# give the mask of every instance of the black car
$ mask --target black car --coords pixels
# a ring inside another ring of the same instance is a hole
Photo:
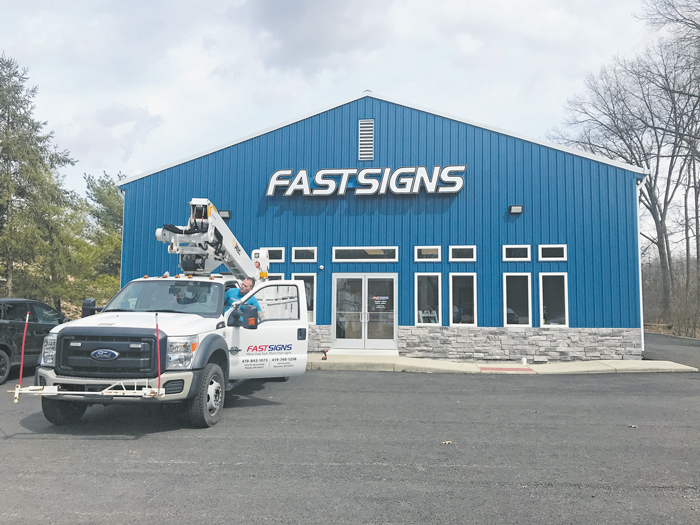
[[[29,320],[26,333],[24,363],[25,366],[36,366],[40,355],[44,338],[54,326],[70,320],[53,308],[42,302],[26,299],[0,298],[0,386],[7,380],[12,366],[19,366],[21,362],[21,351],[27,313],[29,312]]]

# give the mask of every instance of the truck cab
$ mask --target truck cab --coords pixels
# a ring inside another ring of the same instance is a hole
[[[224,275],[183,276],[145,277],[129,282],[100,313],[55,327],[45,339],[40,364],[36,372],[35,387],[54,387],[55,394],[42,396],[42,406],[45,416],[55,424],[67,424],[80,418],[90,404],[141,402],[162,403],[185,402],[193,426],[211,427],[220,417],[226,391],[245,380],[253,378],[286,378],[305,373],[308,345],[305,289],[301,281],[278,281],[260,282],[233,307],[225,311],[224,298],[227,287],[237,286],[237,281]],[[254,296],[260,306],[260,311],[248,304]],[[145,396],[146,390],[158,394]]]

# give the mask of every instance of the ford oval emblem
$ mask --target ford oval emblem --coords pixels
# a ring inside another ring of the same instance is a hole
[[[93,359],[100,361],[111,361],[116,359],[119,357],[119,353],[110,349],[97,349],[90,354]]]

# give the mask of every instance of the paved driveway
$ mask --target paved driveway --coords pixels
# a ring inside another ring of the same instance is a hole
[[[671,361],[700,369],[700,340],[655,334],[649,333],[645,333],[645,346],[644,359],[649,360],[664,360]]]

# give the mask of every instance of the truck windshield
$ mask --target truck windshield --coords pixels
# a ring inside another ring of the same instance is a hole
[[[151,312],[169,312],[193,314],[208,317],[216,317],[221,314],[223,303],[223,286],[219,283],[195,281],[187,282],[178,282],[159,280],[151,281],[137,281],[127,284],[102,311]]]

